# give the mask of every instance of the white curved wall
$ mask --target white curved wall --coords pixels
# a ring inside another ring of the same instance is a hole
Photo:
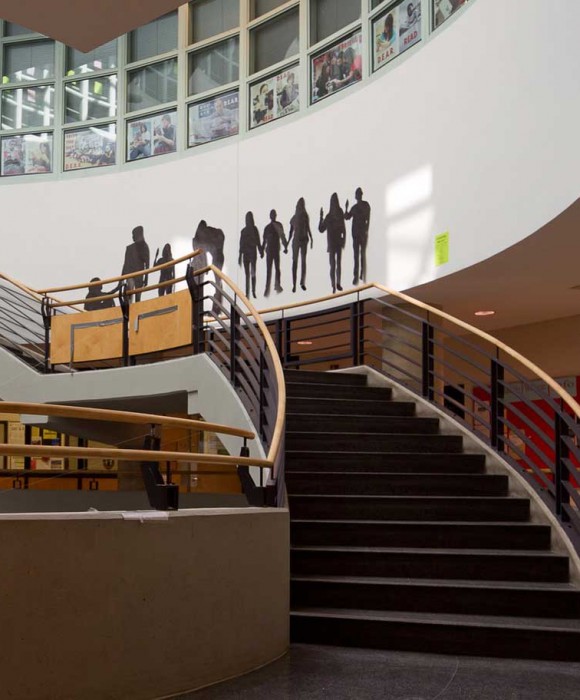
[[[332,191],[353,202],[355,188],[360,185],[373,208],[369,241],[369,279],[406,289],[485,259],[529,235],[576,200],[580,186],[580,139],[576,138],[580,112],[577,70],[580,54],[575,28],[580,25],[580,2],[563,0],[555,17],[547,11],[545,0],[487,0],[471,3],[455,22],[392,67],[376,74],[374,78],[308,110],[305,115],[256,130],[244,140],[218,144],[149,164],[132,163],[117,172],[71,176],[59,180],[3,182],[0,191],[4,245],[2,270],[35,287],[80,281],[119,274],[132,227],[142,223],[152,253],[169,240],[175,256],[188,252],[197,221],[203,218],[226,233],[226,272],[242,281],[237,265],[239,234],[246,210],[252,210],[261,233],[274,206],[286,229],[298,197],[305,196],[315,240],[314,250],[309,250],[307,292],[290,293],[291,254],[282,257],[284,293],[268,302],[285,303],[330,292],[325,234],[317,232],[319,207],[327,208]],[[434,268],[434,236],[445,231],[451,232],[450,262]],[[353,258],[349,232],[343,259],[343,286],[351,286]],[[258,306],[264,306],[265,262],[258,261]]]

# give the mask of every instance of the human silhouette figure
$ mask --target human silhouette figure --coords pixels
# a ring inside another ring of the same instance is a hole
[[[173,260],[170,243],[166,243],[163,248],[161,257],[158,257],[159,249],[157,249],[154,262],[154,266],[155,266],[170,262]],[[160,269],[159,284],[175,279],[175,266],[173,265],[161,270]],[[173,291],[173,285],[166,285],[166,286],[158,288],[158,295],[161,296],[171,294]]]
[[[199,223],[192,241],[193,249],[201,249],[206,255],[210,254],[213,265],[221,271],[225,262],[224,249],[224,244],[225,238],[223,230],[215,227],[208,226],[205,220],[201,220]],[[221,309],[220,306],[222,298],[222,282],[220,278],[216,276],[215,282],[216,290],[213,307],[214,313],[220,313]]]
[[[96,297],[103,296],[114,292],[105,292],[102,288],[102,284],[98,285],[93,285],[89,287],[84,306],[84,311],[93,311],[107,308],[111,308],[115,306],[115,299],[92,300]],[[99,277],[95,277],[90,280],[91,283],[101,281]]]
[[[245,274],[245,289],[246,297],[250,297],[250,280],[251,284],[252,297],[256,298],[256,266],[258,251],[263,258],[263,252],[260,240],[259,232],[255,224],[252,212],[247,212],[245,222],[245,227],[241,230],[238,265],[241,266],[243,262]]]
[[[133,229],[132,233],[133,243],[126,247],[125,258],[122,271],[122,275],[149,269],[150,257],[149,248],[144,238],[144,231],[142,226],[138,226]],[[141,288],[147,285],[148,275],[141,275],[130,278],[126,281],[128,291]],[[134,294],[129,296],[130,301],[133,297],[136,302],[140,301],[141,295],[140,291]]]
[[[363,190],[359,187],[355,191],[356,204],[349,210],[349,204],[347,199],[346,204],[345,219],[348,220],[352,218],[352,233],[354,257],[354,263],[353,284],[357,285],[359,281],[366,281],[366,252],[371,209],[370,204],[362,199],[363,195]]]
[[[341,280],[341,258],[346,239],[345,218],[345,214],[340,206],[337,193],[332,193],[330,201],[330,206],[328,214],[324,217],[323,207],[320,211],[319,232],[327,232],[327,251],[329,254],[330,276],[333,295],[337,290],[342,291]]]
[[[300,286],[306,292],[306,274],[307,270],[306,263],[306,258],[309,239],[311,249],[313,246],[313,241],[312,234],[310,229],[309,216],[305,208],[305,201],[302,196],[297,203],[295,213],[290,222],[290,227],[288,243],[292,242],[292,269],[293,287],[292,292],[296,291],[297,270],[299,256],[301,259],[301,269]]]
[[[280,266],[280,251],[281,243],[284,248],[284,253],[287,254],[288,250],[288,242],[285,236],[282,224],[276,220],[278,214],[273,208],[270,213],[270,222],[265,226],[263,237],[262,250],[266,256],[266,266],[267,270],[264,296],[268,297],[270,293],[272,267],[274,264],[275,270],[275,277],[274,288],[277,293],[282,292]]]

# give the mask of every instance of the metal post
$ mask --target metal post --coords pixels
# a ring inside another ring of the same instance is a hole
[[[291,355],[291,320],[286,318],[283,319],[284,335],[284,352],[282,356],[282,367],[287,368]]]
[[[199,282],[190,263],[187,267],[186,274],[186,280],[192,301],[192,344],[193,354],[199,354],[205,351],[203,340],[203,309],[202,286]]]
[[[363,343],[363,325],[362,321],[363,305],[359,298],[359,294],[357,292],[357,301],[351,304],[350,324],[351,334],[351,351],[353,366],[358,366],[362,363],[362,359],[364,350]]]
[[[234,297],[234,303],[231,304],[230,327],[230,380],[233,386],[236,386],[237,363],[238,347],[238,329],[239,319],[237,310],[235,305],[236,297]]]
[[[41,304],[41,310],[45,334],[44,345],[44,373],[50,373],[50,340],[51,322],[52,314],[51,301],[47,296],[43,296]]]
[[[123,335],[122,342],[122,349],[123,357],[122,355],[123,366],[128,367],[130,362],[129,351],[129,309],[130,305],[128,296],[127,295],[127,285],[125,281],[122,281],[119,287],[119,304],[122,312],[123,322],[123,327],[122,331]]]
[[[496,359],[491,361],[491,392],[490,415],[491,432],[490,439],[491,444],[498,452],[503,452],[505,448],[504,441],[504,424],[503,420],[505,411],[503,401],[505,392],[503,383],[504,379],[504,368],[500,361]]]
[[[556,514],[562,522],[568,522],[570,519],[566,511],[566,507],[570,504],[570,496],[567,486],[569,479],[569,471],[565,461],[569,458],[569,449],[564,438],[569,436],[569,432],[561,412],[555,412],[555,442],[554,446],[555,450],[555,481],[556,503]],[[561,406],[560,411],[563,410]]]
[[[422,395],[430,401],[434,401],[434,341],[433,343],[434,331],[433,327],[428,321],[424,321],[422,325]]]

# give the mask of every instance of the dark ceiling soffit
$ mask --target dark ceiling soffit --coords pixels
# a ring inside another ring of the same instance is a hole
[[[184,0],[73,0],[0,0],[0,17],[8,21],[16,23],[54,39],[83,52],[87,52],[159,17],[184,4]]]

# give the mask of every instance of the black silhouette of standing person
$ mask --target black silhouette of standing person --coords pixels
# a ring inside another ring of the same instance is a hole
[[[225,236],[222,229],[208,226],[205,220],[200,220],[194,236],[192,240],[193,250],[200,249],[206,254],[210,255],[214,266],[221,271],[225,262],[224,249]],[[223,288],[221,279],[217,275],[215,280],[216,292],[213,307],[214,313],[219,313],[222,296],[221,290]]]
[[[330,276],[333,295],[337,290],[342,291],[341,280],[341,258],[346,239],[345,214],[340,206],[337,193],[332,193],[330,201],[330,206],[328,214],[324,217],[323,207],[320,211],[319,232],[327,232],[327,251],[329,254]]]
[[[252,297],[256,298],[256,266],[258,251],[263,258],[263,252],[260,240],[259,232],[255,224],[252,212],[247,212],[245,220],[245,227],[241,230],[240,240],[238,266],[243,264],[245,273],[245,289],[246,297],[250,297],[250,280],[251,284]]]
[[[306,274],[307,270],[306,263],[306,258],[309,239],[311,248],[313,247],[313,241],[312,234],[310,229],[309,216],[305,208],[305,201],[302,196],[297,203],[295,213],[290,222],[290,227],[288,243],[292,242],[292,264],[293,292],[296,292],[296,284],[298,260],[301,256],[301,271],[300,286],[306,292]]]
[[[163,248],[161,257],[158,257],[159,249],[157,249],[154,262],[154,266],[159,265],[173,261],[172,252],[170,244],[166,243]],[[172,265],[160,270],[159,284],[170,281],[175,279],[175,266]],[[158,296],[168,295],[173,292],[173,284],[158,288]]]
[[[126,247],[125,258],[122,273],[123,275],[146,270],[149,268],[150,256],[149,248],[144,238],[144,231],[143,226],[138,226],[133,229],[132,233],[133,243]],[[127,280],[127,290],[129,291],[142,288],[147,285],[147,275],[138,275]],[[133,297],[136,302],[140,301],[141,295],[142,294],[138,292],[129,297],[130,301]]]
[[[352,233],[354,257],[354,263],[353,284],[357,285],[359,281],[366,281],[366,252],[371,209],[370,204],[362,199],[363,195],[363,190],[359,187],[355,191],[356,204],[349,210],[349,204],[347,199],[346,204],[345,219],[348,220],[352,218]]]
[[[267,269],[266,284],[264,296],[268,297],[270,293],[272,270],[273,264],[275,268],[275,277],[274,288],[277,293],[281,293],[283,289],[281,285],[280,258],[280,253],[281,243],[284,248],[284,253],[287,254],[288,250],[288,242],[285,236],[282,224],[276,220],[277,213],[273,208],[270,212],[270,221],[264,229],[262,249],[266,256],[266,265]]]

